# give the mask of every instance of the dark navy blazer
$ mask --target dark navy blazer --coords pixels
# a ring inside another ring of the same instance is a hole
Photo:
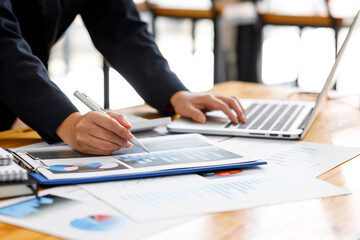
[[[56,85],[49,78],[47,71],[47,63],[51,47],[57,41],[74,19],[76,15],[80,14],[95,46],[107,60],[136,90],[146,102],[160,111],[164,111],[169,105],[169,99],[175,92],[186,89],[175,74],[170,70],[167,62],[160,53],[152,37],[147,31],[147,25],[140,20],[135,6],[132,0],[0,0],[0,120],[0,130],[8,129],[16,115],[40,134],[43,139],[50,143],[60,140],[54,131],[62,121],[70,114],[78,110],[75,107]]]

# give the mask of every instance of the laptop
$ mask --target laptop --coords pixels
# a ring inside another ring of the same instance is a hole
[[[346,38],[336,58],[335,62],[325,83],[315,102],[307,102],[282,100],[278,101],[274,100],[240,99],[242,105],[245,110],[247,118],[246,123],[233,124],[223,112],[219,111],[215,111],[207,113],[207,120],[205,124],[197,123],[188,118],[181,117],[166,126],[170,132],[193,133],[220,135],[241,136],[270,138],[293,139],[302,139],[305,135],[319,113],[327,97],[329,91],[334,85],[341,73],[343,65],[349,61],[347,58],[352,49],[354,44],[360,44],[360,12],[358,12],[350,28]]]

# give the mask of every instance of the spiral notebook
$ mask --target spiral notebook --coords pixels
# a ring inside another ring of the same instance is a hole
[[[0,183],[4,182],[19,181],[24,181],[28,179],[27,171],[18,165],[13,162],[13,158],[11,154],[3,149],[1,147],[0,150]]]
[[[12,156],[11,154],[0,147],[0,166],[5,166],[11,164],[12,160]]]
[[[28,176],[27,171],[18,165],[14,163],[11,164],[7,166],[1,166],[0,169],[0,183],[5,182],[23,181],[28,180]]]

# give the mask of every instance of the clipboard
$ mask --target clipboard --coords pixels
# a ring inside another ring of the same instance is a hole
[[[148,138],[142,139],[143,143],[151,150],[151,153],[145,153],[141,150],[137,148],[122,149],[109,156],[96,156],[83,154],[73,150],[68,146],[58,146],[22,149],[13,151],[13,154],[17,162],[30,170],[29,176],[36,180],[41,185],[57,185],[86,183],[104,181],[163,176],[229,169],[236,169],[249,167],[253,167],[266,164],[266,162],[258,159],[245,157],[229,149],[222,148],[205,137],[198,134],[181,134]]]
[[[64,179],[50,180],[45,177],[39,173],[29,173],[29,176],[38,182],[42,186],[49,186],[64,185],[75,184],[90,183],[107,181],[122,180],[126,180],[138,178],[145,178],[152,177],[167,176],[181,174],[185,174],[201,172],[220,170],[236,169],[254,167],[268,164],[264,161],[252,161],[254,162],[249,162],[237,164],[226,166],[204,167],[193,168],[183,169],[173,169],[162,171],[147,173],[132,174],[117,176],[109,176],[88,178],[68,179]]]

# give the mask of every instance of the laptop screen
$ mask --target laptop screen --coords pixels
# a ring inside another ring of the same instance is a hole
[[[327,97],[328,92],[340,78],[342,79],[345,77],[349,78],[354,76],[349,76],[349,70],[352,66],[352,69],[356,69],[360,68],[359,62],[353,60],[357,51],[353,49],[359,49],[360,43],[360,10],[356,16],[352,24],[344,42],[336,58],[335,62],[327,79],[321,92],[320,93],[313,111],[306,124],[306,126],[302,134],[302,138],[304,136],[319,112]],[[355,63],[358,66],[354,66]],[[357,58],[359,55],[357,53]]]

